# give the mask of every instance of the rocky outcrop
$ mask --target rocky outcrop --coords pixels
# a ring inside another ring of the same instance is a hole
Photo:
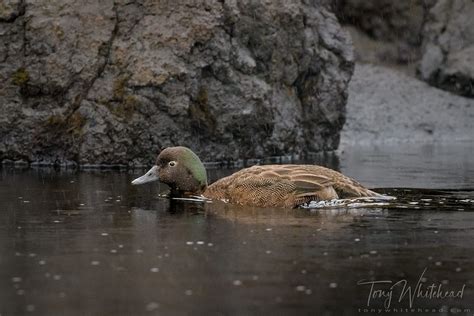
[[[216,1],[94,1],[85,3],[72,0],[8,0],[0,5],[0,81],[0,112],[5,113],[0,119],[0,159],[21,159],[46,163],[72,161],[84,164],[149,164],[162,146],[188,145],[206,160],[242,158],[286,154],[294,152],[336,149],[343,123],[348,82],[353,70],[352,50],[349,37],[341,29],[335,17],[321,6],[310,2]]]
[[[332,8],[342,23],[349,28],[354,41],[357,60],[364,62],[373,62],[393,65],[412,63],[418,61],[420,54],[420,47],[422,39],[421,33],[427,9],[434,0],[408,0],[400,1],[384,0],[374,1],[352,0],[333,1]]]
[[[431,84],[458,94],[470,97],[474,97],[474,4],[473,0],[438,0],[430,11],[423,30],[423,53],[421,63],[419,67],[419,72],[422,78]]]
[[[341,149],[354,145],[374,145],[407,143],[411,142],[422,143],[438,142],[471,141],[474,129],[474,100],[456,95],[430,86],[426,83],[417,79],[382,66],[357,64],[353,77],[349,86],[349,93],[346,124],[341,134]]]

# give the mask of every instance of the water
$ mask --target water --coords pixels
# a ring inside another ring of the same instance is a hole
[[[189,201],[171,201],[157,197],[157,192],[167,189],[162,185],[132,186],[128,183],[141,172],[70,172],[47,169],[29,170],[2,168],[0,185],[0,315],[129,315],[224,314],[241,315],[269,313],[335,315],[370,314],[371,308],[382,308],[386,297],[373,296],[369,302],[370,284],[357,284],[369,281],[405,281],[414,289],[419,279],[424,281],[423,290],[431,285],[455,292],[462,290],[463,298],[414,298],[412,308],[436,309],[436,314],[472,315],[474,311],[474,167],[472,143],[462,145],[367,149],[359,148],[348,149],[339,156],[316,157],[313,161],[333,167],[384,193],[396,196],[397,200],[386,205],[373,205],[290,210],[245,208],[219,203],[201,203]],[[395,314],[410,314],[408,294],[398,303],[402,286],[394,288],[390,307]],[[214,169],[209,172],[214,180],[233,170]],[[384,289],[387,296],[390,283],[375,284],[373,290]]]

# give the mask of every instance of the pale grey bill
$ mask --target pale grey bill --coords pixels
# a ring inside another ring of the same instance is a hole
[[[131,182],[134,185],[138,185],[142,184],[159,180],[159,176],[158,174],[159,170],[158,166],[155,165],[147,172],[142,176],[138,178],[137,178]]]

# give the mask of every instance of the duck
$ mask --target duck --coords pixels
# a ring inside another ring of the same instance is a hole
[[[158,180],[171,188],[170,197],[183,197],[198,196],[213,200],[218,200],[243,206],[273,208],[296,208],[313,201],[323,201],[336,199],[359,198],[365,198],[386,199],[390,197],[377,193],[365,187],[355,180],[336,171],[319,165],[297,164],[265,165],[257,165],[240,170],[209,185],[207,179],[207,172],[200,158],[189,148],[182,146],[164,148],[159,154],[153,167],[143,175],[133,180],[130,184],[139,185]]]

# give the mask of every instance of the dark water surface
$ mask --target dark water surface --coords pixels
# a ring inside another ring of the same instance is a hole
[[[167,189],[156,184],[133,187],[128,183],[141,172],[75,172],[2,168],[0,174],[0,315],[179,315],[183,314],[214,315],[296,314],[333,315],[373,314],[372,308],[384,308],[391,284],[402,282],[393,287],[390,311],[381,314],[474,315],[474,147],[471,143],[458,145],[392,148],[348,149],[338,157],[333,156],[314,158],[314,162],[328,165],[356,178],[361,182],[399,199],[386,205],[291,210],[246,208],[217,203],[201,203],[169,200],[157,197],[157,191]],[[212,180],[226,175],[233,170],[214,169],[209,172]],[[441,298],[438,291],[452,291],[457,298]],[[416,287],[424,293],[432,291],[431,298],[420,297]],[[374,285],[370,301],[371,285],[358,282],[385,281]],[[403,288],[406,279],[405,296],[399,301]],[[410,294],[415,295],[410,309]]]

